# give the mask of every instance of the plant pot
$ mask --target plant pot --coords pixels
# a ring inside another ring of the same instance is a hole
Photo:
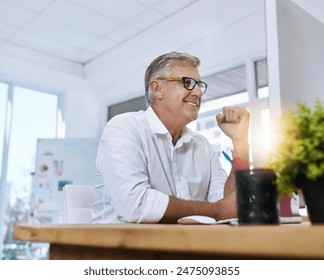
[[[308,213],[310,220],[313,224],[324,224],[324,176],[315,181],[309,179],[303,174],[298,174],[296,183],[299,188],[301,188],[307,208]]]

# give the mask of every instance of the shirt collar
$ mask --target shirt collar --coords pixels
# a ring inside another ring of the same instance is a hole
[[[154,133],[160,134],[164,134],[169,133],[167,129],[158,117],[154,111],[151,106],[149,106],[145,113],[147,119],[150,125],[153,132]]]
[[[153,133],[160,134],[169,134],[169,132],[167,129],[158,117],[154,111],[151,106],[149,106],[146,111],[145,114],[148,121],[153,132]],[[191,130],[189,129],[185,126],[182,132],[182,134],[179,140],[177,141],[182,144],[183,143],[188,143],[193,137]]]
[[[179,140],[177,141],[181,140],[183,143],[187,143],[191,141],[193,137],[191,130],[189,129],[185,126],[183,130],[182,129],[182,134]]]

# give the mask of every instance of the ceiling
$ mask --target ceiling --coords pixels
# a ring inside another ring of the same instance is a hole
[[[86,64],[112,49],[120,45],[161,21],[165,21],[171,16],[197,0],[121,0],[53,0],[0,0],[0,40],[55,57],[64,59],[82,64]]]
[[[0,41],[29,50],[83,65],[88,64],[95,60],[138,37],[142,34],[177,17],[177,25],[174,30],[169,30],[165,34],[173,36],[174,31],[181,32],[186,26],[187,32],[191,32],[191,41],[201,34],[195,33],[196,29],[201,33],[222,26],[226,26],[258,11],[263,0],[143,0],[9,0],[0,0]],[[194,14],[190,13],[190,18],[186,18],[186,10],[194,10]],[[185,34],[177,33],[178,38]],[[143,46],[151,42],[143,42]],[[163,37],[159,42],[163,41]]]
[[[212,1],[204,0],[75,0],[0,0],[0,41],[18,46],[54,57],[82,64],[87,64],[139,35],[147,30],[177,14],[181,15],[182,11],[197,2],[201,3],[202,7],[208,7]],[[227,19],[227,25],[260,8],[256,5],[251,5],[250,9],[242,9],[242,7],[249,5],[251,1],[214,0],[211,7],[215,9],[215,24],[222,25]],[[324,11],[324,2],[320,0],[291,0],[324,23],[323,9]],[[217,19],[219,11],[225,2],[230,3],[238,12],[227,10],[221,11],[224,15],[223,22]],[[204,16],[198,12],[197,16]],[[211,21],[206,21],[209,25]]]
[[[198,56],[206,54],[202,65],[209,67],[208,55],[216,51],[222,43],[222,34],[229,34],[228,30],[242,22],[250,21],[249,26],[264,26],[264,0],[107,0],[0,0],[0,53],[33,60],[38,62],[45,63],[45,57],[51,58],[51,65],[58,67],[53,61],[63,61],[80,69],[80,75],[88,80],[94,87],[98,93],[106,98],[110,98],[111,102],[129,98],[128,92],[141,88],[144,69],[153,58],[162,53],[172,50],[186,50],[192,46],[202,46],[196,42],[203,42],[204,48],[199,50]],[[291,0],[296,4],[300,6],[320,21],[324,23],[324,0]],[[217,42],[209,42],[208,37],[210,33],[217,34]],[[252,35],[247,34],[247,40],[252,40]],[[245,43],[238,41],[237,45]]]

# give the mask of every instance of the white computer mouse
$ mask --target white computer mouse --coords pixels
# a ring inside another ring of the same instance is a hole
[[[193,216],[188,216],[180,218],[177,222],[180,224],[212,224],[216,223],[216,220],[214,218],[206,216],[198,215],[191,215]]]

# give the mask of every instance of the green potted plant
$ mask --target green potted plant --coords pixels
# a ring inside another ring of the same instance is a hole
[[[271,155],[268,163],[268,167],[274,170],[277,176],[277,187],[280,194],[283,195],[297,193],[301,190],[303,194],[308,211],[309,217],[312,223],[324,223],[324,109],[321,101],[317,100],[313,110],[299,101],[297,110],[292,110],[282,115],[279,121],[280,132],[278,142],[274,152]],[[319,199],[318,203],[315,199]]]

